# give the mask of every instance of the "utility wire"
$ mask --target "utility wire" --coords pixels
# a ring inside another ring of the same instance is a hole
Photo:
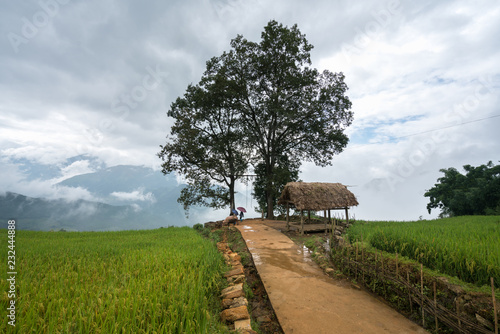
[[[427,133],[433,132],[450,128],[464,125],[489,119],[500,117],[500,113],[499,115],[493,115],[488,117],[460,123],[461,124],[456,124],[440,128],[429,130],[424,131],[407,135],[393,138],[376,142],[362,144],[351,147],[352,148],[356,148],[370,145],[379,144],[390,142],[396,140],[402,139],[410,137]]]

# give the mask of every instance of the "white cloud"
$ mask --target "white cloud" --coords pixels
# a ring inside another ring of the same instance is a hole
[[[357,186],[363,203],[356,210],[362,215],[418,217],[422,209],[422,189],[434,183],[440,168],[498,161],[499,118],[488,118],[498,114],[500,80],[499,7],[496,0],[487,0],[476,3],[461,1],[378,2],[320,1],[313,3],[294,1],[188,1],[180,2],[150,1],[147,5],[126,1],[70,3],[60,7],[52,19],[15,52],[7,39],[3,39],[0,51],[0,133],[0,150],[2,157],[23,158],[45,164],[58,164],[70,157],[85,153],[97,157],[108,166],[123,164],[144,165],[158,168],[160,161],[156,156],[172,123],[165,114],[174,99],[183,94],[188,84],[198,82],[208,59],[229,49],[229,41],[238,34],[257,42],[265,25],[271,18],[290,26],[296,23],[314,46],[312,61],[315,68],[344,72],[353,104],[354,122],[347,130],[352,141],[345,152],[334,158],[334,167],[320,168],[305,163],[300,177],[305,181],[345,182]],[[69,189],[53,186],[58,180],[30,181],[14,166],[3,166],[0,188],[29,195],[93,199],[86,189]],[[33,1],[21,6],[17,1],[6,5],[0,14],[0,28],[5,36],[11,32],[22,34],[23,17],[31,18],[40,8],[38,2]],[[129,193],[115,192],[114,196],[125,201],[154,201],[153,195],[138,189]],[[413,170],[391,190],[385,186],[388,175],[400,175],[405,163],[413,160]],[[150,90],[143,90],[148,70],[161,66],[161,84]],[[86,162],[79,162],[64,168],[62,178],[93,170]],[[418,161],[421,144],[436,134],[435,129],[444,136]],[[489,77],[487,89],[481,89],[481,79]],[[357,51],[346,54],[344,46],[353,46]],[[120,100],[120,108],[112,105],[116,99]]]
[[[111,196],[117,197],[115,198],[125,201],[139,201],[143,202],[145,201],[155,203],[156,199],[153,193],[149,192],[148,193],[144,193],[144,189],[143,188],[139,188],[131,192],[113,192],[112,191]]]

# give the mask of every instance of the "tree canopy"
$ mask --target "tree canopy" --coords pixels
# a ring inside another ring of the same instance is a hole
[[[161,150],[157,155],[163,160],[162,169],[163,173],[178,172],[186,178],[188,186],[182,190],[178,201],[183,204],[186,210],[192,205],[201,205],[215,208],[234,207],[234,189],[236,180],[244,173],[248,166],[248,160],[242,147],[242,131],[238,124],[238,114],[227,95],[231,89],[231,82],[220,79],[224,74],[220,67],[214,74],[209,68],[198,85],[189,85],[184,97],[179,97],[171,106],[167,115],[174,118],[175,122],[171,129],[165,145],[160,146]]]
[[[264,195],[268,218],[273,217],[276,197],[282,182],[289,177],[296,178],[301,161],[312,161],[320,166],[330,165],[334,155],[340,153],[349,141],[343,130],[352,123],[351,102],[346,95],[347,89],[343,73],[333,73],[327,70],[321,72],[311,67],[310,51],[313,47],[295,25],[290,28],[271,20],[262,32],[260,43],[248,41],[240,35],[231,41],[231,50],[209,60],[200,84],[188,87],[186,95],[173,104],[169,116],[176,118],[176,124],[171,131],[170,143],[162,147],[160,155],[164,160],[164,172],[176,170],[192,181],[192,198],[196,198],[195,194],[202,195],[197,202],[202,203],[201,197],[212,194],[207,192],[203,193],[198,189],[214,189],[208,185],[209,180],[228,185],[251,164],[260,177],[257,182]],[[205,181],[206,186],[197,188],[194,183]],[[196,168],[194,172],[190,169],[192,165]],[[208,160],[209,168],[203,160]],[[217,162],[224,167],[223,172]]]
[[[490,160],[488,163],[475,167],[468,165],[463,166],[465,174],[460,173],[456,168],[441,169],[440,172],[444,173],[443,177],[439,178],[436,184],[423,195],[431,200],[427,205],[427,209],[430,214],[432,209],[438,208],[441,209],[441,215],[457,216],[464,215],[477,215],[500,214],[500,165],[494,165]]]

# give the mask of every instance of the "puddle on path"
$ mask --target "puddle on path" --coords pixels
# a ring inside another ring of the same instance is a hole
[[[298,255],[302,255],[303,259],[303,261],[307,262],[311,262],[312,261],[311,256],[311,252],[305,245],[301,247],[303,248],[298,247],[297,252]]]
[[[304,257],[302,253],[296,254],[288,252],[282,252],[278,250],[269,251],[265,252],[259,252],[259,250],[254,250],[252,253],[254,260],[257,256],[259,258],[260,264],[264,264],[274,266],[296,274],[299,276],[318,276],[323,274],[310,264],[311,260]]]

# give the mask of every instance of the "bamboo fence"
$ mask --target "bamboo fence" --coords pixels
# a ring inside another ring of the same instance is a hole
[[[392,267],[389,271],[387,258],[385,267],[382,252],[378,253],[367,254],[363,248],[359,249],[357,243],[355,247],[347,244],[336,249],[332,248],[332,257],[351,278],[361,279],[364,285],[377,293],[381,290],[386,297],[388,290],[398,295],[400,300],[407,300],[411,314],[416,304],[420,310],[422,325],[426,328],[435,330],[439,333],[439,328],[450,328],[457,333],[476,334],[498,334],[498,322],[493,279],[491,277],[492,297],[492,303],[494,318],[494,331],[463,316],[457,299],[456,310],[451,310],[438,302],[436,298],[436,281],[432,281],[432,289],[424,283],[423,266],[416,268],[406,268],[406,276],[402,273],[396,256],[395,273]],[[413,279],[419,276],[420,282],[410,282],[410,275]],[[428,296],[429,292],[433,292],[433,298]]]

